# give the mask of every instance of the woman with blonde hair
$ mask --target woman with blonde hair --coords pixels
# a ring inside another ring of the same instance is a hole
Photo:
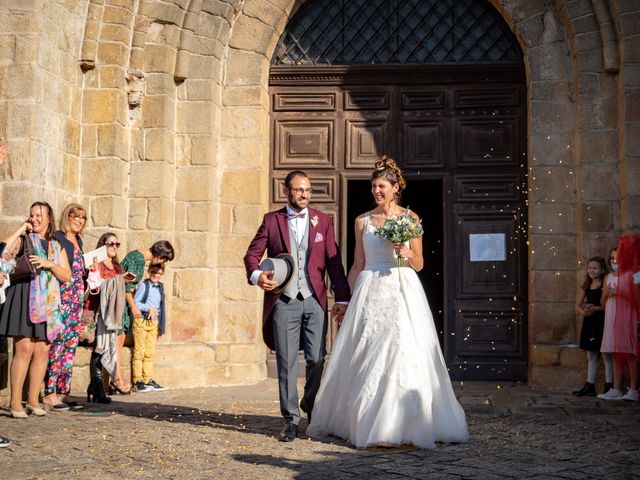
[[[71,277],[70,281],[61,285],[60,290],[61,303],[60,308],[62,321],[64,328],[56,338],[50,344],[48,359],[48,367],[46,379],[44,403],[46,408],[56,410],[79,409],[83,407],[76,402],[71,401],[69,397],[74,361],[80,333],[80,316],[84,299],[84,290],[85,268],[83,256],[83,243],[80,235],[86,226],[87,214],[85,209],[79,203],[70,203],[65,207],[60,220],[60,230],[55,231],[55,236],[65,251],[68,259],[71,271]]]

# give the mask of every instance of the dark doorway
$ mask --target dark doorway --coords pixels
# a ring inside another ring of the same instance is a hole
[[[414,211],[420,216],[425,232],[423,239],[424,268],[418,275],[425,290],[434,318],[435,325],[439,335],[441,346],[443,346],[444,318],[444,282],[443,259],[443,236],[444,229],[443,220],[443,181],[438,179],[430,180],[409,178],[407,188],[403,193],[402,205]],[[347,263],[349,270],[353,262],[353,255],[355,246],[354,223],[357,216],[371,209],[375,206],[372,201],[370,189],[370,181],[358,179],[347,181],[347,225]]]

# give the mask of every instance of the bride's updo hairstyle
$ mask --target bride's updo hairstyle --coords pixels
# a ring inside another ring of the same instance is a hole
[[[402,174],[402,172],[394,160],[385,155],[375,163],[375,168],[372,173],[371,182],[381,177],[388,181],[392,186],[398,184],[399,189],[395,196],[396,203],[400,202],[402,189],[403,191],[406,186],[406,182]]]

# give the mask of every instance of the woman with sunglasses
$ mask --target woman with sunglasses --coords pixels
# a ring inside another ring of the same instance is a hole
[[[80,204],[70,203],[63,211],[60,222],[60,230],[55,231],[55,237],[66,252],[71,269],[71,281],[60,285],[60,310],[61,318],[64,328],[60,333],[51,343],[49,348],[47,373],[45,381],[45,396],[42,401],[46,409],[58,410],[79,409],[84,408],[69,397],[74,361],[80,333],[80,316],[84,300],[84,290],[85,268],[83,256],[83,245],[81,234],[86,226],[87,212]]]
[[[101,279],[106,280],[114,278],[115,276],[124,274],[124,270],[119,261],[118,256],[118,248],[121,246],[116,234],[109,232],[102,235],[97,242],[96,248],[107,246],[107,258],[102,262],[91,268],[97,270]],[[103,354],[93,351],[90,364],[91,382],[87,391],[88,401],[93,397],[93,402],[104,403],[109,403],[112,399],[107,396],[104,387],[102,371],[102,360]],[[101,296],[108,293],[99,291],[98,294],[90,295],[85,305],[85,309],[95,312],[100,308]],[[120,380],[119,371],[119,361],[118,364],[116,374],[111,382],[111,387],[123,394],[127,394],[131,392],[123,386]],[[119,293],[124,297],[124,290]]]

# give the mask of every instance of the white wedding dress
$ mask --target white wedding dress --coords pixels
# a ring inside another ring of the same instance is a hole
[[[391,446],[410,444],[425,448],[435,448],[435,442],[463,442],[468,440],[468,435],[465,413],[455,397],[424,290],[415,271],[408,267],[397,268],[392,244],[387,240],[377,236],[367,214],[364,221],[363,244],[367,263],[357,279],[353,294],[327,365],[312,414],[312,421],[307,430],[308,435],[319,438],[330,434],[342,438],[359,448],[370,446]]]

